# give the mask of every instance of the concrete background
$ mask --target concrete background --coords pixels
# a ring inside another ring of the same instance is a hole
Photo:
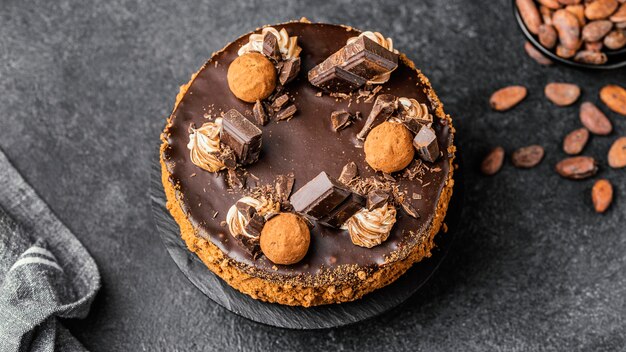
[[[609,112],[616,131],[610,137],[593,137],[584,153],[600,159],[600,176],[610,178],[616,187],[616,202],[606,215],[594,215],[589,195],[593,180],[576,182],[560,179],[552,168],[564,156],[560,149],[561,138],[578,125],[577,107],[556,108],[543,97],[543,86],[550,81],[570,81],[582,85],[584,100],[598,101],[597,90],[606,83],[626,83],[626,71],[587,72],[561,67],[543,68],[525,56],[522,36],[513,19],[510,0],[478,1],[449,0],[356,2],[256,1],[153,1],[131,0],[89,1],[2,0],[0,10],[0,147],[64,222],[71,228],[94,256],[103,276],[103,287],[87,320],[65,322],[78,339],[93,351],[279,350],[284,351],[354,350],[435,351],[443,350],[572,351],[616,351],[626,347],[626,171],[609,169],[605,160],[608,147],[617,136],[626,134],[626,118]],[[216,50],[230,40],[262,24],[279,22],[304,16],[315,21],[342,23],[383,32],[427,74],[457,125],[457,140],[466,165],[467,202],[462,227],[446,261],[432,280],[402,308],[361,324],[324,331],[289,331],[262,326],[237,317],[208,300],[179,272],[155,234],[148,199],[149,171],[158,143],[158,136],[173,105],[178,87]],[[545,146],[547,156],[535,170],[516,170],[508,163],[498,175],[488,178],[477,173],[481,158],[493,145],[503,145],[508,152],[532,142]],[[530,95],[520,106],[507,113],[491,112],[487,100],[492,91],[510,83],[527,85]]]

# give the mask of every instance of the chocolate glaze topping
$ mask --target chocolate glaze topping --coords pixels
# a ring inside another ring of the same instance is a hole
[[[254,105],[237,99],[230,91],[226,79],[228,66],[237,56],[238,49],[247,42],[249,33],[241,37],[213,56],[200,71],[175,110],[165,135],[168,145],[163,156],[171,176],[169,181],[177,185],[177,196],[190,220],[198,230],[198,234],[216,245],[244,271],[273,280],[297,277],[305,279],[326,273],[339,272],[348,266],[362,270],[374,270],[381,265],[403,259],[414,247],[425,241],[425,234],[434,216],[438,200],[449,173],[448,147],[452,145],[452,134],[445,118],[437,116],[433,125],[443,155],[434,163],[425,163],[427,170],[420,181],[403,177],[401,172],[394,176],[413,207],[418,211],[420,217],[416,219],[407,215],[398,206],[398,219],[387,241],[378,246],[368,249],[353,244],[347,231],[317,225],[311,229],[311,245],[305,258],[297,264],[287,266],[275,265],[262,255],[256,260],[235,241],[224,224],[228,209],[243,196],[241,190],[229,190],[225,178],[226,170],[216,173],[209,173],[195,166],[190,160],[187,145],[189,124],[200,125],[233,108],[254,122],[252,111]],[[302,68],[296,79],[286,85],[285,89],[294,99],[298,111],[292,120],[269,123],[261,127],[263,134],[262,151],[258,161],[244,168],[259,180],[248,177],[248,181],[259,185],[273,184],[276,176],[291,173],[295,175],[294,192],[322,171],[337,179],[346,163],[355,162],[362,177],[377,175],[366,163],[361,142],[355,137],[365,122],[364,117],[338,133],[333,130],[330,116],[335,111],[343,109],[353,114],[358,112],[367,117],[373,104],[353,99],[344,99],[318,94],[320,90],[307,82],[307,72],[343,46],[348,38],[358,35],[359,31],[342,26],[296,22],[273,26],[277,29],[286,28],[290,36],[298,36],[298,42],[301,47]],[[426,104],[434,116],[436,112],[428,97],[426,85],[419,81],[417,73],[402,60],[380,92],[414,99]]]

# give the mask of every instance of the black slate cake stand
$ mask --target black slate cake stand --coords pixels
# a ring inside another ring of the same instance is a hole
[[[185,276],[200,290],[213,301],[232,312],[255,322],[277,327],[295,329],[319,329],[336,327],[359,322],[383,313],[401,304],[419,290],[433,274],[445,257],[452,243],[461,215],[463,199],[463,185],[460,167],[455,170],[455,179],[454,192],[445,221],[448,228],[447,232],[440,231],[435,238],[436,247],[432,250],[432,256],[416,264],[397,280],[384,288],[375,291],[356,301],[340,304],[327,305],[307,308],[287,306],[259,301],[252,298],[232,288],[215,274],[211,272],[195,254],[188,250],[180,235],[179,227],[165,206],[166,198],[161,181],[161,171],[157,156],[151,172],[151,200],[153,217],[160,237],[171,257]],[[461,159],[457,154],[456,163]]]

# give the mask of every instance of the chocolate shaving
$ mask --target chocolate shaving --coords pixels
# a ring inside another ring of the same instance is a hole
[[[340,175],[338,179],[338,181],[346,185],[350,184],[354,178],[358,176],[358,174],[359,174],[357,165],[353,162],[349,162],[344,166]]]
[[[274,111],[279,111],[288,101],[289,103],[289,98],[288,94],[283,94],[279,96],[272,102],[271,106]]]
[[[345,110],[341,110],[339,111],[333,111],[331,114],[331,122],[333,130],[336,132],[348,126],[352,123],[354,117],[350,113]]]
[[[363,140],[373,126],[376,121],[384,120],[388,118],[397,110],[398,106],[398,99],[396,96],[389,94],[382,94],[378,95],[370,113],[361,131],[357,134],[357,138]]]
[[[280,202],[284,204],[288,203],[289,196],[290,196],[293,189],[294,181],[295,183],[295,178],[293,172],[285,175],[279,175],[276,177],[275,186],[276,192],[278,196]]]
[[[227,182],[230,187],[230,188],[237,189],[242,189],[245,185],[245,177],[242,175],[238,175],[237,171],[234,169],[228,169],[227,176]]]
[[[293,58],[283,61],[282,67],[278,70],[279,74],[279,81],[282,86],[290,82],[295,78],[296,78],[300,70],[301,64],[301,60],[298,56],[297,58]]]
[[[257,100],[253,108],[253,114],[255,118],[257,124],[262,126],[266,125],[269,121],[269,117],[264,108],[263,103],[259,100]]]
[[[292,118],[295,113],[297,112],[297,108],[294,104],[290,104],[290,105],[283,109],[277,113],[276,114],[275,119],[278,121],[288,120]]]
[[[401,207],[406,214],[416,219],[417,219],[420,217],[418,213],[415,209],[408,201],[405,201],[400,203]]]

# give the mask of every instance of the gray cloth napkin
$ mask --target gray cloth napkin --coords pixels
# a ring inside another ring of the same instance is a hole
[[[100,276],[94,260],[74,235],[61,223],[10,163],[0,150],[0,352],[23,351],[87,351],[60,323],[58,318],[84,318],[88,313],[91,303],[100,287]]]

